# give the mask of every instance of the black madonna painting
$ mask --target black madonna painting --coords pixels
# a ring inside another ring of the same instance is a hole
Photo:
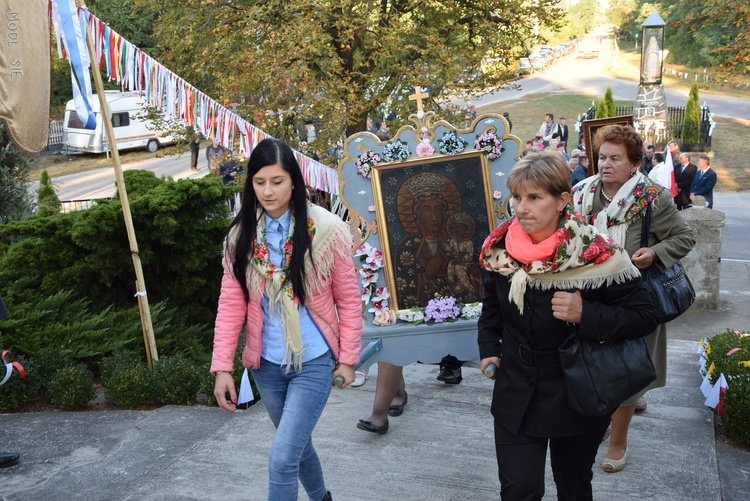
[[[377,210],[386,266],[388,287],[396,309],[407,309],[415,306],[424,307],[436,294],[455,297],[458,302],[469,303],[481,300],[481,281],[478,258],[483,240],[491,229],[492,202],[486,156],[470,153],[427,161],[405,162],[377,167],[373,178],[377,201],[383,205]]]

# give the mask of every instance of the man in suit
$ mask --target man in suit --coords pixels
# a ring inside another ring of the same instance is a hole
[[[688,153],[682,152],[678,158],[679,164],[675,166],[675,180],[678,192],[674,199],[677,209],[681,210],[690,206],[690,199],[689,195],[691,186],[697,171],[697,167],[690,162],[690,157]]]
[[[559,117],[558,130],[560,142],[563,142],[565,146],[564,147],[566,154],[567,152],[567,147],[569,136],[568,126],[566,124],[566,117]]]
[[[703,196],[706,200],[706,207],[711,208],[713,207],[713,189],[717,181],[717,174],[710,167],[710,158],[705,155],[701,155],[699,159],[698,170],[690,188],[690,196],[691,200],[696,196]]]

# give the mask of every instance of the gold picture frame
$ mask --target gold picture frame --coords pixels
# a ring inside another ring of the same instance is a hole
[[[596,174],[598,171],[598,150],[596,153],[593,148],[596,132],[602,127],[609,125],[628,125],[633,126],[634,123],[632,114],[628,116],[622,116],[588,120],[583,121],[583,142],[586,153],[589,159],[589,176]]]
[[[418,158],[401,162],[376,165],[372,171],[372,186],[375,203],[386,282],[390,297],[391,308],[398,311],[416,307],[424,307],[437,294],[455,297],[460,304],[481,301],[481,283],[478,257],[483,241],[496,225],[495,207],[488,158],[480,151],[472,151],[448,156],[444,155]]]

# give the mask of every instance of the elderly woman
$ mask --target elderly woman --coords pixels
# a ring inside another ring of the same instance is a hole
[[[588,224],[572,209],[570,191],[570,171],[559,152],[526,155],[507,177],[514,217],[498,226],[485,241],[480,256],[481,265],[487,270],[482,313],[478,323],[478,338],[482,371],[492,362],[498,367],[492,402],[498,470],[502,500],[542,500],[545,491],[544,474],[548,446],[559,499],[592,500],[592,468],[599,444],[610,419],[609,413],[599,417],[587,417],[576,413],[569,405],[565,380],[558,353],[560,345],[572,334],[581,339],[603,342],[643,337],[656,326],[656,313],[640,280],[639,273],[620,246]]]
[[[664,189],[639,172],[642,156],[642,138],[629,126],[612,125],[598,129],[594,142],[594,150],[598,156],[599,173],[585,180],[573,190],[574,207],[600,230],[605,231],[628,252],[635,266],[643,270],[655,264],[660,270],[667,269],[689,253],[695,242],[691,230],[675,207],[669,190]],[[667,342],[665,325],[661,324],[645,338],[658,378],[646,389],[624,402],[612,417],[612,428],[609,449],[601,467],[606,472],[616,472],[622,470],[627,462],[628,452],[627,432],[638,400],[647,389],[665,386]],[[643,215],[650,204],[651,213],[647,247],[640,247]]]

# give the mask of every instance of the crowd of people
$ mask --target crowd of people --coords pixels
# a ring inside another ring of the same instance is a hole
[[[713,190],[717,181],[717,175],[710,167],[711,158],[707,155],[700,155],[697,166],[692,162],[691,153],[681,152],[677,140],[671,140],[664,152],[657,152],[655,146],[644,142],[639,171],[663,186],[669,186],[674,195],[673,199],[678,211],[693,206],[693,199],[697,196],[702,196],[705,200],[705,207],[713,208]],[[570,168],[571,182],[573,187],[593,173],[589,166],[589,158],[582,143],[582,135],[579,135],[579,145],[568,154],[568,144],[569,132],[565,117],[561,117],[556,121],[552,113],[547,113],[535,137],[527,141],[521,154],[522,158],[529,154],[544,151],[557,151],[562,155]],[[674,189],[671,189],[672,182],[670,178],[674,171]]]
[[[482,372],[492,364],[497,367],[491,406],[501,499],[543,499],[544,469],[548,448],[559,499],[592,499],[593,464],[600,444],[610,440],[601,470],[613,474],[625,468],[629,454],[628,431],[635,412],[646,408],[645,391],[666,385],[666,326],[657,321],[656,310],[641,284],[640,271],[653,266],[663,271],[688,254],[696,241],[680,213],[699,194],[712,206],[711,192],[716,179],[707,156],[701,156],[697,168],[673,141],[664,154],[655,151],[630,126],[612,125],[599,128],[593,142],[599,170],[591,176],[588,154],[578,147],[568,156],[565,146],[568,134],[563,117],[557,123],[549,113],[537,135],[506,178],[514,215],[489,234],[480,252],[483,279],[482,310],[478,323],[478,352]],[[269,458],[269,500],[296,499],[299,482],[311,499],[331,500],[311,435],[334,383],[341,388],[365,383],[355,372],[361,349],[362,322],[356,271],[350,256],[348,226],[308,201],[300,169],[289,146],[281,141],[266,139],[254,149],[248,163],[243,207],[231,226],[225,241],[224,271],[216,323],[211,373],[216,377],[215,396],[221,408],[234,412],[237,396],[233,381],[234,355],[243,326],[258,326],[247,330],[241,365],[250,370],[276,430]],[[579,414],[570,406],[558,349],[569,336],[598,343],[643,338],[656,371],[656,380],[605,414],[593,417]],[[379,363],[372,414],[356,423],[359,429],[381,435],[389,432],[389,417],[402,415],[409,400],[401,366]],[[675,161],[675,195],[650,177],[662,167],[665,154]],[[441,362],[439,379],[453,385],[461,382],[461,362],[448,354]],[[387,137],[387,124],[368,124],[371,132]],[[651,224],[644,230],[642,222],[648,207]]]

